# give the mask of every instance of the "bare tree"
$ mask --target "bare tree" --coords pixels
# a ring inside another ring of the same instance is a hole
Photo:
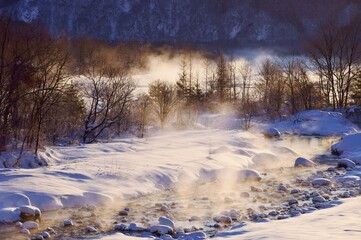
[[[167,121],[173,112],[177,104],[176,91],[174,85],[167,82],[157,80],[151,84],[150,83],[149,90],[149,95],[151,98],[154,105],[154,112],[160,122],[161,128],[164,128],[164,126]]]
[[[295,57],[288,57],[281,60],[279,64],[284,73],[285,78],[285,82],[287,86],[286,93],[287,93],[286,100],[290,103],[291,112],[293,115],[302,110],[307,110],[312,109],[315,104],[313,102],[315,99],[315,85],[310,79],[307,72],[308,71],[308,67],[304,59]]]
[[[285,94],[285,85],[283,76],[282,71],[277,64],[270,60],[271,59],[266,59],[261,65],[259,71],[259,78],[257,84],[255,85],[259,95],[260,95],[262,106],[265,112],[271,119],[275,119],[276,117],[281,118],[282,112],[282,106],[284,102]]]
[[[137,126],[137,130],[141,138],[143,138],[145,134],[146,130],[147,127],[151,119],[150,120],[151,114],[151,99],[149,95],[145,93],[141,93],[143,94],[140,94],[135,102],[135,107],[134,112],[135,116],[134,116]]]
[[[350,91],[353,84],[357,79],[360,73],[361,49],[360,41],[361,39],[361,23],[354,21],[344,26],[339,26],[335,24],[327,24],[321,27],[319,31],[315,37],[309,41],[308,49],[309,55],[312,61],[314,70],[320,78],[320,88],[324,95],[327,105],[331,105],[333,109],[346,107],[349,100]]]
[[[105,52],[103,50],[99,50],[94,56],[93,58],[89,59],[88,68],[85,76],[87,80],[83,87],[83,94],[88,104],[87,107],[87,113],[84,122],[84,126],[83,143],[93,143],[102,134],[104,130],[108,129],[116,123],[125,118],[128,113],[128,108],[132,100],[132,94],[135,88],[135,86],[128,76],[128,68],[121,65],[119,66],[115,60]]]

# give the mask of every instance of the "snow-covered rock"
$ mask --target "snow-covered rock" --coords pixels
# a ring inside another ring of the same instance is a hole
[[[256,165],[268,165],[277,166],[279,163],[279,159],[275,155],[268,153],[258,153],[260,154],[256,154],[252,159],[252,162]]]
[[[30,231],[29,230],[25,228],[21,228],[19,232],[23,234],[30,235]]]
[[[165,225],[171,227],[173,229],[175,229],[175,226],[173,221],[168,218],[163,216],[164,217],[160,217],[159,220],[160,225]]]
[[[19,211],[20,209],[20,216],[23,221],[26,221],[30,220],[34,221],[41,218],[41,212],[39,208],[32,206],[26,205],[22,205],[24,206],[20,206]]]
[[[312,198],[312,202],[315,204],[316,203],[324,203],[326,201],[324,197],[320,196],[317,196]]]
[[[70,220],[65,220],[63,224],[64,224],[65,227],[69,226],[73,226],[75,224]]]
[[[323,178],[317,178],[313,180],[312,181],[312,185],[315,186],[328,186],[332,185],[332,183],[329,179]]]
[[[27,221],[23,223],[22,228],[29,229],[37,229],[39,228],[39,224],[33,221]]]
[[[122,216],[128,216],[129,215],[129,211],[127,210],[121,210],[120,212],[119,210],[119,215]]]
[[[361,151],[361,133],[354,133],[356,134],[351,134],[344,136],[343,137],[340,141],[332,145],[331,150],[332,153],[336,155],[340,155],[346,152]]]
[[[234,201],[232,197],[227,196],[224,198],[224,202],[227,203],[233,203]]]
[[[352,169],[356,167],[356,163],[348,159],[341,159],[339,160],[338,160],[337,164],[337,168],[343,168],[348,169],[348,168]]]
[[[188,233],[186,233],[179,237],[178,240],[199,240],[206,239],[207,237],[207,236],[204,232],[200,231],[196,232]]]
[[[151,226],[149,230],[150,230],[151,233],[156,234],[162,235],[167,234],[173,234],[174,231],[173,230],[171,227],[164,225],[154,225],[156,226]]]
[[[51,236],[49,232],[45,231],[40,234],[45,238],[50,238]]]
[[[281,134],[278,130],[278,129],[272,127],[267,129],[263,132],[263,133],[265,137],[272,138],[278,138],[282,135]]]
[[[232,223],[232,219],[231,217],[222,215],[223,216],[217,216],[213,218],[214,221],[218,223],[224,223],[228,224]]]
[[[279,122],[271,125],[278,129],[282,133],[286,133],[304,135],[313,136],[311,135],[328,136],[341,135],[347,133],[354,133],[359,128],[348,120],[340,113],[327,111],[313,110],[306,111],[300,112],[288,120]]]
[[[301,157],[300,157],[296,159],[295,162],[294,166],[297,167],[311,167],[315,165],[315,163],[311,160]]]
[[[99,231],[94,227],[92,226],[87,226],[86,231],[90,233],[95,233]]]
[[[23,205],[31,205],[31,203],[30,199],[26,195],[19,193],[13,193],[15,194],[11,194],[3,198],[2,199],[0,195],[0,208],[13,207],[19,207]]]
[[[238,172],[238,181],[242,181],[240,182],[247,181],[260,181],[262,180],[262,176],[260,175],[258,171],[251,169],[243,169]]]
[[[22,219],[20,217],[20,212],[19,208],[4,208],[0,209],[0,223],[7,223],[16,222]]]
[[[122,223],[120,224],[115,224],[114,229],[117,231],[123,231],[127,229],[127,225],[126,225]]]
[[[37,235],[35,238],[35,240],[44,240],[44,237],[41,235]]]
[[[288,200],[288,204],[291,205],[298,204],[298,200],[294,198]]]
[[[127,229],[129,231],[135,231],[133,232],[141,231],[145,231],[148,229],[143,227],[137,226],[137,224],[135,223],[131,223]]]

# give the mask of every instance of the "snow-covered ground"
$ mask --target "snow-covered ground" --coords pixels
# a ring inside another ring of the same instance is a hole
[[[22,205],[33,205],[44,211],[67,207],[108,203],[132,197],[137,197],[163,190],[196,182],[204,182],[214,180],[225,181],[229,184],[235,183],[239,177],[241,170],[250,168],[265,171],[270,168],[291,167],[298,156],[309,158],[322,151],[315,145],[293,144],[286,140],[266,140],[260,132],[247,132],[239,130],[239,121],[225,116],[209,116],[201,119],[200,124],[206,126],[196,130],[178,131],[166,131],[145,139],[131,138],[119,139],[110,143],[102,143],[77,146],[46,148],[40,156],[48,162],[50,166],[33,169],[0,169],[0,221],[11,222],[20,219],[18,207]],[[282,221],[252,224],[220,234],[217,238],[244,239],[260,239],[266,236],[270,238],[297,239],[304,234],[313,234],[317,239],[332,236],[337,238],[343,236],[351,237],[361,234],[356,219],[360,211],[354,211],[360,198],[349,200],[337,207],[304,216]],[[297,117],[300,121],[290,121],[267,126],[277,128],[282,132],[319,135],[335,135],[358,131],[357,127],[338,114],[316,111],[309,111]],[[347,148],[348,144],[344,144],[342,154],[352,158],[360,157],[361,139],[357,138],[354,148]],[[331,227],[337,225],[344,229],[339,231]],[[120,239],[113,236],[105,239]],[[215,129],[216,125],[223,126]],[[356,171],[353,175],[361,174]]]

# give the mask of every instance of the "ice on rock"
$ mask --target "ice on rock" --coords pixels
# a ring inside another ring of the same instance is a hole
[[[28,222],[24,222],[22,226],[22,228],[29,229],[37,229],[39,228],[39,224],[33,221],[26,221]]]
[[[175,229],[175,226],[173,221],[166,217],[160,217],[159,220],[160,225],[165,225],[171,227],[173,229]]]
[[[302,157],[300,157],[296,159],[295,162],[294,167],[311,167],[315,165],[316,164],[312,161]]]

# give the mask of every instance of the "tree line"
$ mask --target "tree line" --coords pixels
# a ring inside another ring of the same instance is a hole
[[[203,51],[201,57],[187,50],[181,54],[178,71],[180,75],[175,83],[157,80],[150,83],[148,92],[136,94],[136,85],[132,79],[132,74],[138,69],[146,67],[148,57],[154,50],[147,44],[115,43],[111,44],[85,38],[70,40],[66,36],[54,38],[43,28],[38,25],[13,21],[3,15],[0,19],[0,153],[9,150],[15,150],[19,152],[18,160],[12,164],[17,167],[24,151],[32,150],[36,154],[41,146],[48,144],[92,143],[102,139],[107,139],[127,131],[133,131],[141,137],[145,136],[149,125],[158,125],[162,128],[173,119],[179,127],[189,124],[196,115],[202,112],[213,111],[220,105],[230,105],[243,121],[245,130],[250,127],[253,117],[262,116],[274,120],[305,110],[320,108],[342,109],[352,104],[361,105],[361,48],[360,43],[361,31],[360,24],[356,22],[341,26],[333,24],[324,25],[307,43],[305,56],[286,56],[263,60],[258,66],[252,66],[250,62],[226,55],[219,51],[213,54]]]

